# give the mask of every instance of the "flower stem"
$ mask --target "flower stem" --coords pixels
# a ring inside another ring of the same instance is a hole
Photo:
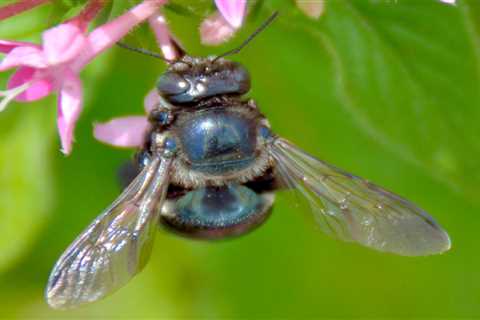
[[[110,0],[90,0],[87,5],[79,14],[68,21],[67,22],[75,24],[82,30],[86,30],[88,27],[88,25],[97,15],[105,6]]]
[[[0,8],[0,21],[19,14],[25,11],[27,11],[45,3],[49,2],[51,0],[19,0],[15,3],[14,3],[1,7]]]

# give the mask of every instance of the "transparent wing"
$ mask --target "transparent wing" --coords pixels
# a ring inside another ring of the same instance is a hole
[[[354,241],[377,250],[409,256],[427,255],[444,252],[450,248],[450,240],[448,235],[426,212],[404,199],[365,180],[345,172],[315,158],[284,139],[278,138],[272,143],[270,151],[272,156],[275,160],[278,173],[289,187],[299,190],[308,200],[322,229],[326,232],[347,241]]]
[[[93,222],[69,247],[58,260],[50,276],[46,291],[47,302],[54,308],[69,308],[100,299],[126,284],[132,277],[142,269],[149,257],[158,220],[159,208],[164,200],[168,184],[168,173],[171,160],[157,158],[152,161],[132,182],[112,205],[99,216]]]

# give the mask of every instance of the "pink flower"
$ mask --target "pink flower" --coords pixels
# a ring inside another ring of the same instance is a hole
[[[161,50],[165,59],[170,60],[174,60],[178,57],[178,53],[173,43],[172,44],[173,37],[170,32],[166,21],[164,16],[158,13],[156,13],[149,18],[149,22],[150,26],[154,33],[156,37],[157,43]],[[178,43],[177,39],[174,41]]]
[[[215,3],[219,11],[227,22],[234,28],[238,29],[242,24],[245,15],[246,7],[246,0],[215,0]]]
[[[145,138],[145,135],[150,127],[150,125],[146,116],[127,116],[123,117],[115,118],[107,122],[94,124],[94,129],[93,134],[96,139],[102,142],[113,146],[125,148],[134,148],[142,146]],[[144,103],[145,110],[148,114],[159,102],[159,97],[157,92],[154,88],[145,98]]]
[[[218,13],[216,13],[206,18],[201,24],[200,27],[201,42],[205,45],[219,45],[231,39],[235,34],[237,30],[228,23],[226,21],[222,15]]]
[[[145,116],[127,116],[113,119],[105,123],[95,124],[94,127],[94,135],[97,140],[113,146],[127,148],[133,148],[142,146],[145,138],[145,135],[149,127],[149,122]]]
[[[245,0],[215,0],[216,5],[219,12],[207,17],[202,23],[200,27],[201,43],[208,45],[217,45],[229,40],[241,26],[245,17],[247,1]]]
[[[98,140],[102,142],[116,147],[129,148],[142,147],[146,133],[150,127],[150,125],[146,116],[126,116],[124,117],[115,118],[107,122],[94,124],[94,137]],[[151,112],[160,102],[160,97],[156,89],[152,89],[147,95],[144,100],[144,108],[147,114]]]
[[[81,82],[78,75],[83,68],[96,56],[117,42],[137,24],[149,18],[167,0],[146,0],[121,16],[86,35],[79,25],[72,20],[44,32],[42,45],[7,41],[0,41],[0,51],[8,54],[0,64],[0,71],[17,68],[8,84],[8,90],[0,93],[4,98],[0,104],[0,111],[13,99],[26,102],[38,100],[48,95],[54,91],[58,92],[58,110],[57,123],[62,146],[62,151],[66,154],[71,153],[74,128],[82,108],[83,98]]]

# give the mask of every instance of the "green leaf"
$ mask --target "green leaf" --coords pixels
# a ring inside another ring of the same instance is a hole
[[[480,64],[478,28],[478,14],[474,15],[474,9],[478,10],[478,2],[461,2],[456,6],[446,5],[438,1],[422,1],[404,0],[390,2],[380,1],[329,1],[325,16],[319,22],[301,21],[294,26],[310,35],[312,40],[318,44],[318,50],[326,52],[332,64],[331,79],[335,81],[336,94],[339,102],[354,118],[358,126],[378,142],[403,159],[422,168],[425,172],[474,200],[480,191],[480,172],[477,167],[480,156],[480,127],[477,122],[480,117]]]
[[[52,192],[51,160],[49,155],[50,149],[51,131],[45,116],[45,109],[39,107],[13,111],[13,116],[2,115],[0,119],[0,126],[9,128],[0,132],[0,191],[0,222],[0,272],[4,271],[18,261],[30,249],[39,233],[48,221],[48,217],[51,208]],[[10,108],[18,108],[25,107],[11,104]],[[4,126],[8,122],[12,122],[8,126]]]

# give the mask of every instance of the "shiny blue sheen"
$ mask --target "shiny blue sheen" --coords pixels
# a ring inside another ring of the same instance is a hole
[[[259,133],[262,138],[267,139],[271,138],[272,136],[270,129],[264,126],[261,126],[259,129]]]
[[[170,112],[168,111],[155,109],[151,111],[148,117],[150,122],[151,122],[162,125],[167,125],[170,121]]]
[[[262,198],[249,188],[239,185],[228,185],[221,187],[205,187],[191,191],[177,200],[175,205],[177,214],[177,219],[186,225],[193,226],[196,228],[224,228],[237,225],[256,215],[257,213],[261,213],[264,205]]]
[[[136,157],[136,160],[139,167],[142,168],[146,166],[151,162],[151,158],[150,154],[146,151],[141,151],[143,152],[138,153]]]
[[[160,94],[168,96],[169,95],[175,95],[183,93],[189,90],[188,82],[179,74],[174,72],[166,72],[160,76],[157,82],[157,88]]]
[[[161,124],[166,124],[168,123],[169,113],[170,112],[160,112],[158,115],[158,122]]]
[[[194,117],[182,125],[179,131],[179,137],[183,147],[182,149],[191,164],[190,169],[213,175],[222,175],[227,173],[245,168],[252,164],[255,159],[256,137],[256,131],[255,124],[249,119],[244,118],[241,114],[229,113],[225,111],[212,110],[205,112],[199,116]]]
[[[162,75],[157,83],[157,87],[159,94],[163,96],[170,102],[174,104],[192,103],[208,97],[227,94],[232,94],[241,95],[249,91],[250,87],[250,77],[246,69],[236,63],[231,63],[229,68],[225,68],[209,74],[205,73],[187,73],[173,76],[170,72]],[[183,82],[183,86],[179,85]]]
[[[164,146],[165,150],[172,152],[176,150],[177,146],[176,142],[175,140],[171,138],[167,138],[164,142]]]

